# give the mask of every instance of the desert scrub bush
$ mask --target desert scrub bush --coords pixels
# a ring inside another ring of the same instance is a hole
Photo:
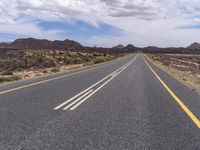
[[[49,72],[47,70],[43,70],[43,71],[41,72],[45,74]]]
[[[94,63],[94,61],[92,61],[84,63],[84,66],[93,65]]]
[[[94,61],[95,64],[102,63],[106,61],[104,57],[103,56],[100,56],[96,57],[96,59]]]
[[[91,62],[92,61],[92,57],[88,56],[85,56],[84,59],[85,62]]]
[[[23,79],[19,76],[13,75],[14,76],[4,77],[0,77],[0,83],[6,82],[10,82],[19,80]]]
[[[51,68],[51,72],[56,73],[56,72],[60,72],[61,71],[57,68],[53,68],[52,70]]]
[[[163,65],[168,66],[170,66],[171,63],[169,59],[165,59],[163,60],[162,61]]]
[[[105,58],[106,61],[110,61],[110,60],[114,59],[114,57],[110,55],[107,55]]]
[[[47,56],[45,62],[44,63],[44,67],[56,67],[57,66],[57,62],[56,58],[55,58],[52,56]]]
[[[9,70],[2,72],[2,75],[13,75],[13,72],[11,71],[7,71]]]
[[[67,63],[70,64],[80,64],[82,61],[80,57],[70,57],[67,59]]]

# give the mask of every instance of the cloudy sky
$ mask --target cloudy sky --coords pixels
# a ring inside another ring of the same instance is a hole
[[[137,46],[145,46],[152,45],[164,47],[173,46],[187,46],[194,42],[200,42],[200,0],[0,0],[0,41],[11,41],[17,38],[27,37],[42,38],[53,40],[57,39],[62,40],[68,38],[78,41],[85,45],[107,46],[111,47],[118,44],[126,44],[131,43]]]

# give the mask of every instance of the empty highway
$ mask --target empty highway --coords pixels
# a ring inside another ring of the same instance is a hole
[[[141,54],[134,54],[116,61],[68,73],[61,73],[44,77],[4,84],[0,85],[0,150],[149,150],[200,150],[200,96],[194,91],[188,88],[156,67]]]

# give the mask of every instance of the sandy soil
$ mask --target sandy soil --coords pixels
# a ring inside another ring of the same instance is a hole
[[[175,65],[175,64],[167,66],[168,65],[162,65],[164,64],[160,61],[151,59],[152,58],[147,55],[146,54],[146,58],[151,61],[154,65],[158,67],[162,70],[176,79],[180,81],[193,90],[197,91],[200,95],[200,71],[194,71],[196,72],[190,71],[188,71],[183,69],[179,70],[178,67],[180,67],[180,65]],[[181,64],[182,68],[187,68],[187,66],[182,65]],[[176,67],[173,66],[177,66],[177,69]]]

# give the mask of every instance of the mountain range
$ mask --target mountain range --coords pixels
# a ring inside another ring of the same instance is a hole
[[[136,47],[134,45],[130,44],[126,46],[120,44],[112,48],[90,47],[86,47],[79,43],[75,41],[67,39],[63,41],[59,41],[59,40],[52,41],[44,39],[24,38],[20,39],[16,39],[15,41],[7,43],[5,42],[0,43],[0,49],[5,49],[24,50],[28,50],[26,49],[35,50],[61,50],[80,51],[84,51],[101,52],[105,53],[109,52],[112,53],[131,52],[139,52],[160,53],[200,53],[200,44],[196,42],[185,48],[182,47],[178,48],[170,47],[172,48],[161,48],[153,46],[146,47],[142,48]]]
[[[189,49],[191,49],[196,50],[194,49],[199,50],[200,50],[200,44],[196,42],[192,44],[187,48]]]
[[[36,50],[43,49],[47,50],[48,49],[61,49],[68,50],[73,49],[79,51],[83,49],[83,46],[79,43],[75,41],[67,39],[63,41],[59,41],[59,40],[52,41],[44,39],[25,38],[24,38],[22,39],[18,39],[10,43],[0,43],[0,48],[4,48],[19,49],[31,49]]]

